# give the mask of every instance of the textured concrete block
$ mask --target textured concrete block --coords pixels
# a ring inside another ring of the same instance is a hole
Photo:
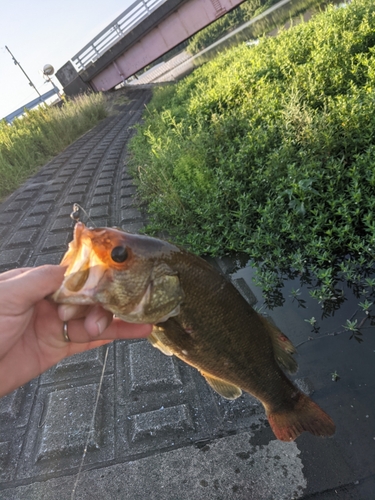
[[[18,413],[20,404],[20,392],[16,390],[9,394],[1,398],[0,399],[0,420],[11,420],[15,419]]]
[[[89,216],[92,217],[108,217],[109,215],[109,206],[105,205],[104,206],[100,206],[94,207],[89,210]]]
[[[58,217],[63,217],[69,220],[70,219],[70,215],[73,209],[73,205],[69,206],[70,205],[65,205],[58,211],[57,216]]]
[[[10,233],[10,228],[6,226],[1,227],[0,225],[0,241],[3,241],[5,237],[5,236],[9,231]]]
[[[14,200],[7,205],[4,211],[7,212],[14,212],[21,211],[25,210],[29,203],[28,204],[28,200]]]
[[[9,213],[4,212],[0,214],[0,224],[2,224],[6,225],[13,224],[21,217],[22,213],[21,211],[17,211],[13,212],[7,212]]]
[[[157,410],[137,415],[131,416],[130,431],[131,441],[134,443],[152,437],[160,437],[170,433],[176,433],[194,429],[194,425],[187,405],[180,405],[175,407],[165,408],[161,408]]]
[[[67,246],[68,241],[71,239],[72,235],[65,232],[63,233],[49,234],[45,239],[41,251],[43,252],[47,252],[52,250],[61,249],[65,249]]]
[[[89,384],[84,386],[80,387],[56,391],[48,394],[45,400],[45,414],[42,427],[39,444],[36,456],[36,460],[46,460],[83,452],[90,426],[98,388],[98,384]],[[99,449],[102,442],[102,437],[101,426],[103,418],[103,408],[100,407],[94,422],[93,431],[89,443],[88,451]]]
[[[27,229],[29,230],[24,230],[16,232],[11,238],[6,246],[8,248],[20,247],[29,246],[35,241],[38,235],[38,230],[36,229]]]
[[[136,187],[134,186],[130,186],[132,187],[125,187],[121,189],[121,197],[128,197],[133,196],[136,192]]]
[[[62,252],[53,253],[49,253],[42,255],[37,256],[33,264],[35,267],[38,266],[49,264],[54,265],[58,265],[61,261],[64,254],[63,250]]]
[[[219,411],[222,416],[224,423],[235,419],[238,426],[240,419],[244,419],[248,424],[248,419],[255,415],[264,415],[263,405],[254,397],[244,391],[242,396],[235,400],[227,400],[219,395],[211,389],[210,389],[213,393],[215,399],[216,399]]]
[[[63,217],[56,219],[52,226],[51,230],[53,231],[70,230],[74,227],[75,222],[69,217],[67,216],[68,217]],[[73,211],[73,207],[71,207],[71,212]]]
[[[59,193],[57,192],[53,193],[52,191],[51,193],[47,193],[42,195],[39,199],[39,200],[41,203],[48,202],[53,202],[57,200],[59,196]]]
[[[16,468],[16,458],[12,452],[13,445],[12,440],[4,440],[0,440],[0,480],[3,484],[3,482],[12,480],[14,476]],[[1,492],[0,497],[5,499],[6,497],[1,494],[5,492]],[[14,433],[12,433],[12,438],[14,438]]]
[[[64,175],[66,176],[59,176],[58,175],[57,180],[60,184],[60,186],[64,185],[66,183],[70,180],[70,176],[68,175]]]
[[[83,185],[74,186],[69,190],[69,194],[75,194],[73,195],[81,194],[85,193],[87,189],[87,184],[81,184]]]
[[[114,167],[112,164],[112,168],[102,172],[99,177],[100,180],[105,179],[111,179],[112,181],[114,174]]]
[[[134,202],[132,197],[124,197],[120,199],[120,205],[122,209],[134,208]]]
[[[13,268],[20,267],[25,264],[25,262],[27,255],[27,251],[23,248],[8,250],[2,250],[0,253],[0,271],[4,271]]]
[[[80,464],[85,445],[88,439],[88,449],[85,461],[85,465],[102,463],[114,459],[114,439],[113,376],[104,376],[94,420],[93,418],[99,384],[99,377],[95,381],[90,380],[83,385],[74,386],[41,387],[30,418],[30,423],[17,473],[19,478],[42,475],[46,477],[57,472],[74,470]]]
[[[21,201],[34,199],[37,194],[38,193],[34,190],[24,190],[26,191],[22,191],[16,196],[15,201],[15,202],[19,202]]]
[[[141,220],[142,219],[142,215],[138,209],[129,207],[130,208],[121,209],[121,219],[122,223],[137,221]]]
[[[68,357],[41,375],[40,379],[41,385],[59,382],[76,380],[85,377],[93,377],[98,380],[102,372],[107,347],[105,346],[99,348],[90,350],[85,352]],[[109,349],[106,364],[106,374],[113,372],[113,346],[111,345],[107,348]]]
[[[108,195],[104,195],[100,196],[94,196],[92,200],[91,201],[91,206],[106,205],[108,205],[110,202],[110,196]]]
[[[96,188],[94,192],[94,196],[109,194],[110,194],[112,190],[112,186],[103,186]]]
[[[61,185],[57,181],[53,183],[47,188],[45,194],[60,193],[61,189]]]
[[[112,163],[107,163],[109,164],[104,165],[102,169],[102,172],[106,172],[106,171],[110,172],[114,172],[115,168],[116,170],[117,164],[113,165]]]
[[[0,425],[14,429],[18,427],[22,427],[26,425],[29,419],[29,415],[37,385],[35,380],[19,388],[7,395],[0,398]]]
[[[22,222],[20,227],[22,228],[37,227],[41,226],[45,221],[47,217],[43,214],[40,215],[36,216],[30,216],[25,218]]]
[[[49,203],[38,203],[32,210],[29,215],[36,215],[43,214],[47,214],[51,212],[53,208],[53,204]]]
[[[113,178],[111,177],[109,178],[100,179],[97,181],[97,185],[98,187],[107,186],[112,186],[113,182]]]
[[[82,205],[84,204],[83,199],[84,194],[71,194],[66,196],[65,196],[63,200],[64,205],[68,205],[72,206],[75,203]]]
[[[173,357],[166,356],[147,342],[139,342],[128,345],[129,355],[129,374],[130,376],[128,389],[130,394],[136,394],[144,391],[167,390],[182,385],[181,377],[177,366],[174,361]]]
[[[79,178],[75,180],[75,185],[89,185],[92,179],[92,177],[90,176],[86,176],[84,177],[79,177]]]
[[[0,442],[0,466],[3,470],[5,468],[10,452],[10,441],[6,441],[4,442]]]
[[[63,176],[67,176],[71,177],[75,172],[76,170],[76,166],[72,168],[70,164],[69,167],[65,167],[64,169],[60,171],[60,175]],[[74,160],[73,160],[68,163],[72,164],[70,163],[75,163],[79,164],[80,162],[79,160],[75,162]]]
[[[135,186],[132,178],[130,177],[124,178],[123,176],[121,183],[121,188],[128,188],[133,187]]]

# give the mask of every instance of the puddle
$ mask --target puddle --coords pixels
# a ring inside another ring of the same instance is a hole
[[[242,265],[243,267],[229,274],[234,283],[245,282],[255,297],[253,307],[263,314],[271,317],[280,329],[288,335],[296,346],[304,342],[330,335],[331,336],[338,335],[343,336],[353,343],[365,341],[367,336],[374,330],[375,316],[370,315],[375,313],[375,305],[370,308],[370,312],[368,316],[359,304],[367,301],[375,303],[375,292],[373,288],[363,287],[364,292],[358,295],[346,284],[342,282],[338,285],[343,291],[343,299],[325,307],[317,300],[311,297],[309,292],[315,288],[310,284],[301,284],[300,278],[284,280],[282,286],[277,292],[277,300],[273,302],[280,305],[268,306],[262,294],[262,289],[256,285],[256,270],[250,265],[232,258],[232,266],[230,259],[224,264],[229,271]],[[356,333],[353,337],[353,332],[345,329],[349,321],[353,324],[357,320],[356,326],[363,324],[361,331],[362,335]]]

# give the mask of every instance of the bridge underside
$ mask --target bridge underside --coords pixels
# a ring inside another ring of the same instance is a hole
[[[99,91],[109,90],[136,73],[188,38],[225,14],[243,2],[245,0],[169,0],[126,35],[86,69],[79,74],[83,81],[90,84],[93,89]]]

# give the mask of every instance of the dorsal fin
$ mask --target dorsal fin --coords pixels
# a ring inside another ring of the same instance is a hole
[[[293,356],[296,350],[292,343],[277,327],[264,317],[260,316],[261,320],[264,324],[268,332],[272,342],[274,351],[275,358],[278,363],[290,373],[294,373],[298,370],[298,365]]]

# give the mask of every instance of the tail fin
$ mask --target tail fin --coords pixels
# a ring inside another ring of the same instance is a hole
[[[288,411],[270,412],[267,416],[272,429],[275,435],[279,440],[286,441],[291,441],[297,438],[302,432],[306,431],[317,436],[332,436],[335,432],[335,425],[332,419],[320,407],[304,394],[300,393],[298,400],[294,408]]]

